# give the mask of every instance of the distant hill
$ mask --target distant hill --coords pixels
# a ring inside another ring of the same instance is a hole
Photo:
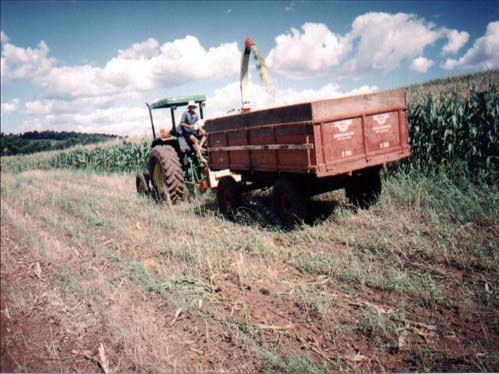
[[[0,148],[1,146],[1,156],[29,154],[38,152],[63,149],[78,145],[84,145],[97,143],[117,138],[117,135],[109,134],[88,133],[68,132],[64,131],[60,132],[52,131],[31,131],[20,134],[5,134],[1,133]]]

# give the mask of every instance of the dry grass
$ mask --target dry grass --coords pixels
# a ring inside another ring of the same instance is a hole
[[[407,197],[395,178],[387,179],[381,201],[369,211],[350,211],[341,192],[318,197],[315,204],[323,209],[314,224],[286,231],[272,221],[266,198],[255,197],[235,223],[224,220],[217,212],[212,194],[191,198],[170,210],[136,194],[132,177],[57,170],[2,174],[1,196],[2,240],[2,357],[15,371],[253,371],[316,372],[322,370],[358,371],[461,370],[469,371],[492,370],[498,366],[499,329],[497,307],[498,219],[493,213],[447,216],[425,194],[426,188],[411,185],[415,196]],[[493,190],[489,198],[497,205],[497,190]]]

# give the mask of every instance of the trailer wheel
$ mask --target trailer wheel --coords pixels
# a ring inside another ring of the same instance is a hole
[[[226,216],[231,217],[242,204],[241,197],[241,189],[239,184],[231,177],[227,176],[220,179],[218,183],[217,192],[217,199],[220,211]]]
[[[286,178],[279,178],[274,185],[272,198],[273,202],[273,209],[282,222],[286,225],[290,225],[302,223],[305,221],[308,211],[308,198],[299,186],[298,183]]]
[[[347,197],[351,203],[361,208],[367,208],[375,203],[381,192],[382,185],[381,184],[380,170],[377,168],[375,169],[367,170],[361,174],[352,176],[345,187],[345,192]]]
[[[156,146],[152,149],[149,161],[149,174],[151,179],[153,190],[158,201],[165,201],[174,203],[182,198],[184,194],[184,188],[185,186],[183,173],[179,158],[174,148],[169,145],[159,145],[161,146]]]
[[[149,183],[150,179],[148,173],[137,173],[136,176],[136,186],[137,192],[141,195],[148,195],[150,192]]]

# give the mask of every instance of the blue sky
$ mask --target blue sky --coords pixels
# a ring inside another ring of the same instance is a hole
[[[39,1],[35,2],[1,1],[2,61],[1,91],[3,132],[17,132],[35,129],[101,131],[125,134],[146,134],[148,130],[144,103],[161,97],[200,93],[208,95],[207,109],[208,115],[217,115],[239,106],[238,78],[242,43],[247,36],[253,38],[269,66],[270,75],[277,89],[277,97],[269,97],[260,84],[257,74],[253,71],[250,92],[253,108],[387,89],[440,77],[499,67],[499,7],[497,1],[428,1],[330,2],[326,1],[222,2],[153,2]]]

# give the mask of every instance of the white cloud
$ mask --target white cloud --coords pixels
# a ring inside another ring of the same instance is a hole
[[[250,100],[252,110],[257,110],[277,106],[293,104],[301,102],[306,102],[368,93],[377,91],[379,87],[366,85],[347,92],[341,90],[340,85],[333,83],[329,83],[318,89],[308,89],[300,90],[292,88],[282,89],[277,89],[274,98],[269,94],[263,86],[250,82],[248,86],[248,92],[247,96]],[[236,110],[241,107],[240,90],[239,82],[233,82],[220,89],[215,90],[214,95],[207,97],[207,104],[206,113],[210,116],[217,116],[225,114],[230,111],[232,113]]]
[[[27,79],[46,89],[49,95],[66,98],[96,97],[106,95],[118,95],[124,92],[132,93],[148,91],[158,87],[168,88],[190,82],[219,79],[235,75],[239,72],[240,51],[236,43],[225,43],[207,50],[200,44],[198,39],[192,36],[166,43],[159,48],[158,42],[151,38],[141,43],[136,43],[127,49],[122,50],[103,67],[89,65],[57,66],[52,58],[48,57],[49,48],[42,40],[36,49],[18,47],[9,43],[2,45],[2,79]]]
[[[419,56],[413,60],[410,66],[411,70],[416,72],[423,73],[427,72],[430,67],[434,64],[434,61],[433,61],[422,56]]]
[[[292,27],[290,33],[278,35],[275,39],[276,46],[270,51],[266,61],[268,66],[273,72],[291,79],[300,79],[309,77],[323,73],[330,67],[338,65],[343,58],[350,50],[350,46],[344,38],[330,31],[326,25],[319,23],[305,23],[302,27],[302,32]]]
[[[1,114],[3,115],[17,112],[19,108],[19,105],[20,101],[18,98],[14,98],[9,102],[1,103]]]
[[[48,73],[53,68],[54,60],[48,57],[49,49],[45,42],[41,41],[36,48],[24,48],[18,47],[10,43],[11,42],[2,43],[1,72],[1,76],[2,80],[7,79],[33,79]]]
[[[239,72],[241,55],[237,43],[224,43],[206,50],[200,43],[196,37],[188,35],[184,39],[180,39],[166,43],[161,46],[161,54],[155,60],[153,66],[151,79],[158,79],[169,85],[177,85],[189,82],[205,80],[213,80],[235,75]]]
[[[71,130],[89,133],[101,132],[120,135],[147,135],[149,128],[147,124],[149,120],[147,110],[141,107],[129,107],[117,106],[111,108],[101,109],[78,113],[48,114],[40,115],[33,118],[29,118],[22,122],[19,132],[31,130],[44,130],[49,129],[61,131],[64,130]]]
[[[465,70],[478,69],[482,70],[493,69],[499,67],[499,20],[488,24],[485,35],[475,40],[473,45],[460,59],[448,59],[441,66],[445,69],[451,70],[457,67]]]
[[[4,30],[0,31],[0,41],[3,45],[3,43],[8,43],[10,39],[9,38],[3,31]]]
[[[103,132],[123,135],[150,136],[150,129],[148,113],[146,108],[141,106],[127,106],[119,105],[97,109],[91,105],[90,99],[80,99],[67,102],[59,100],[46,100],[32,101],[25,103],[25,109],[29,116],[16,131],[41,130],[72,130],[82,132]],[[342,91],[338,84],[328,83],[317,90],[311,89],[299,90],[291,88],[277,90],[275,97],[270,96],[262,85],[250,83],[248,89],[248,96],[253,110],[262,109],[275,106],[367,93],[377,91],[377,86],[363,86],[348,92]],[[239,82],[233,82],[217,90],[207,98],[206,114],[210,117],[225,115],[229,110],[241,107],[239,87]],[[154,116],[156,128],[162,127],[170,128],[169,112],[155,111]],[[177,112],[177,117],[181,114]]]
[[[445,30],[443,31],[446,36],[448,40],[447,44],[443,47],[442,51],[442,55],[456,54],[468,41],[470,36],[468,32],[464,31],[460,32],[454,29],[455,30]]]
[[[273,73],[280,75],[289,79],[302,79],[324,74],[332,67],[341,66],[340,75],[347,77],[351,77],[360,73],[375,72],[388,73],[398,68],[404,63],[413,63],[414,69],[426,70],[431,66],[430,61],[414,60],[423,55],[424,49],[433,44],[438,40],[446,37],[447,41],[442,50],[443,55],[455,54],[468,42],[469,34],[465,31],[453,30],[440,27],[413,14],[400,13],[394,14],[379,12],[370,12],[357,17],[352,23],[351,31],[343,35],[334,33],[326,25],[319,23],[305,23],[300,30],[292,28],[289,33],[279,35],[275,39],[275,45],[267,57],[267,64]],[[348,61],[344,61],[353,50],[353,54]]]
[[[133,44],[130,48],[123,50],[119,50],[118,56],[124,59],[132,59],[132,60],[144,58],[147,59],[157,56],[159,53],[159,45],[158,41],[153,38],[150,38],[143,42]]]
[[[369,71],[390,72],[399,67],[402,61],[410,60],[422,55],[425,47],[432,44],[441,37],[441,33],[435,29],[434,25],[426,22],[422,19],[410,14],[401,13],[393,14],[372,12],[356,17],[352,25],[352,30],[349,36],[352,43],[358,41],[358,46],[354,57],[346,63],[345,70],[350,73],[360,73]]]
[[[29,101],[24,103],[25,113],[30,115],[45,114],[54,114],[80,112],[87,108],[98,109],[107,108],[116,103],[117,97],[105,96],[84,98],[71,100],[49,99]]]

